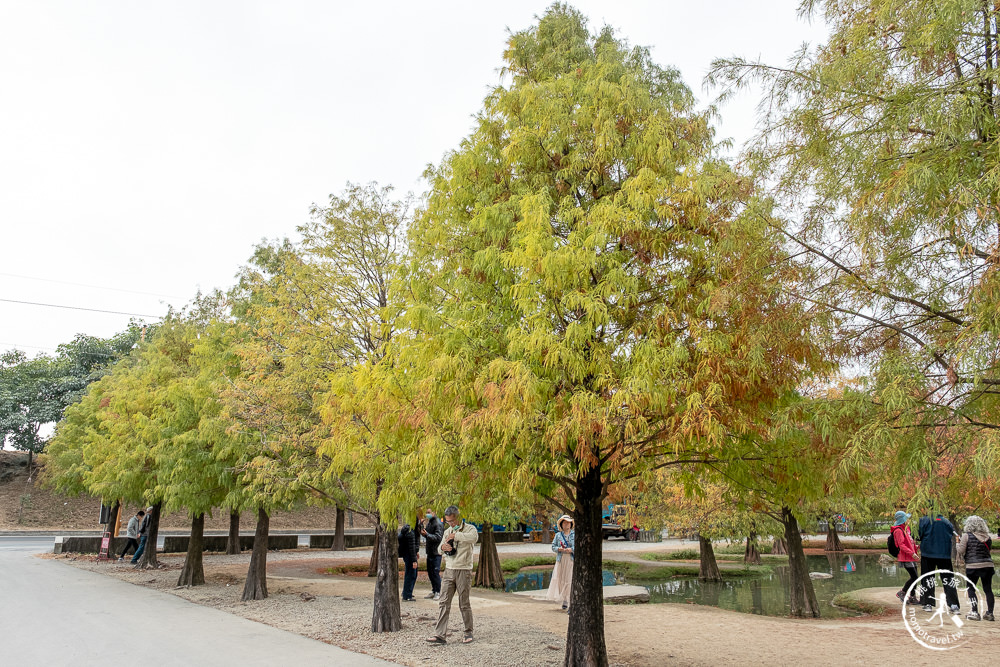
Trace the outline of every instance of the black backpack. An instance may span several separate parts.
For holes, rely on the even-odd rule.
[[[894,534],[891,530],[887,540],[887,548],[890,555],[894,557],[899,557],[900,550],[894,538]]]

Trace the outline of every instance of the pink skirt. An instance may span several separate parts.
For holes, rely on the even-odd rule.
[[[573,560],[569,554],[563,554],[563,557],[555,564],[548,589],[545,596],[547,600],[558,602],[564,605],[569,605],[572,581]]]

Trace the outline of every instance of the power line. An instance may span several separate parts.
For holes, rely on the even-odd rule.
[[[173,299],[178,299],[182,298],[175,295],[169,295],[111,287],[90,285],[82,283],[52,279],[28,276],[3,272],[0,272],[0,276],[4,276],[30,280],[53,283],[70,285],[94,289],[98,289],[150,296],[154,296]]]
[[[93,312],[149,318],[159,319],[163,319],[162,316],[116,311],[89,308],[56,304],[41,303],[0,298],[0,302],[56,308]]]
[[[0,346],[7,346],[9,352],[9,349],[28,348],[46,351],[49,352],[59,352],[58,348],[11,343],[0,342]],[[113,353],[100,352],[92,350],[81,350],[84,354],[92,356],[111,358],[124,356],[123,352]]]
[[[48,351],[57,351],[57,348],[30,345],[26,345],[17,343],[4,342],[0,342],[0,345],[4,346],[8,346],[12,348],[27,348],[43,350]]]

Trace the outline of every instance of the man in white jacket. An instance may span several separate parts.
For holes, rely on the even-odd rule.
[[[145,514],[143,510],[139,510],[129,521],[127,525],[127,542],[117,561],[122,562],[130,549],[137,550],[139,546],[138,541],[138,532],[140,524]]]
[[[478,532],[475,526],[466,523],[460,516],[457,506],[451,505],[445,511],[444,517],[448,527],[444,532],[440,549],[444,555],[445,567],[441,585],[441,596],[439,602],[439,615],[434,635],[427,638],[427,642],[433,644],[445,644],[452,601],[457,591],[459,598],[459,606],[464,624],[464,632],[463,643],[471,643],[473,639],[473,617],[469,598],[472,580],[473,547],[478,540]]]

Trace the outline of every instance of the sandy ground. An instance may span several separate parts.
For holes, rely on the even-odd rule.
[[[352,563],[367,563],[367,550],[318,554],[304,549],[293,552],[271,552],[268,563],[270,598],[245,604],[239,600],[250,556],[206,555],[207,585],[190,589],[175,587],[182,557],[161,556],[164,570],[138,572],[129,567],[97,562],[88,557],[64,558],[73,565],[172,593],[180,597],[346,648],[408,665],[489,665],[494,666],[561,665],[568,617],[552,604],[503,593],[474,589],[472,599],[477,642],[464,646],[453,640],[461,634],[461,619],[456,604],[450,620],[451,642],[446,647],[428,646],[423,641],[436,621],[437,603],[421,598],[430,588],[422,575],[415,591],[418,602],[402,603],[403,628],[400,632],[375,635],[369,631],[374,581],[363,576],[332,576],[321,573],[325,568]],[[890,612],[887,616],[828,620],[803,620],[757,616],[695,605],[657,604],[605,606],[606,640],[612,664],[623,666],[658,665],[738,665],[755,664],[837,665],[904,664],[910,666],[967,663],[995,663],[1000,656],[1000,623],[966,623],[970,638],[964,646],[948,652],[931,651],[916,644],[904,629],[892,589],[869,589],[863,596],[883,603]],[[609,542],[606,557],[615,558],[622,552],[690,547],[675,541],[658,545]],[[542,552],[546,545],[508,545],[503,553]]]

